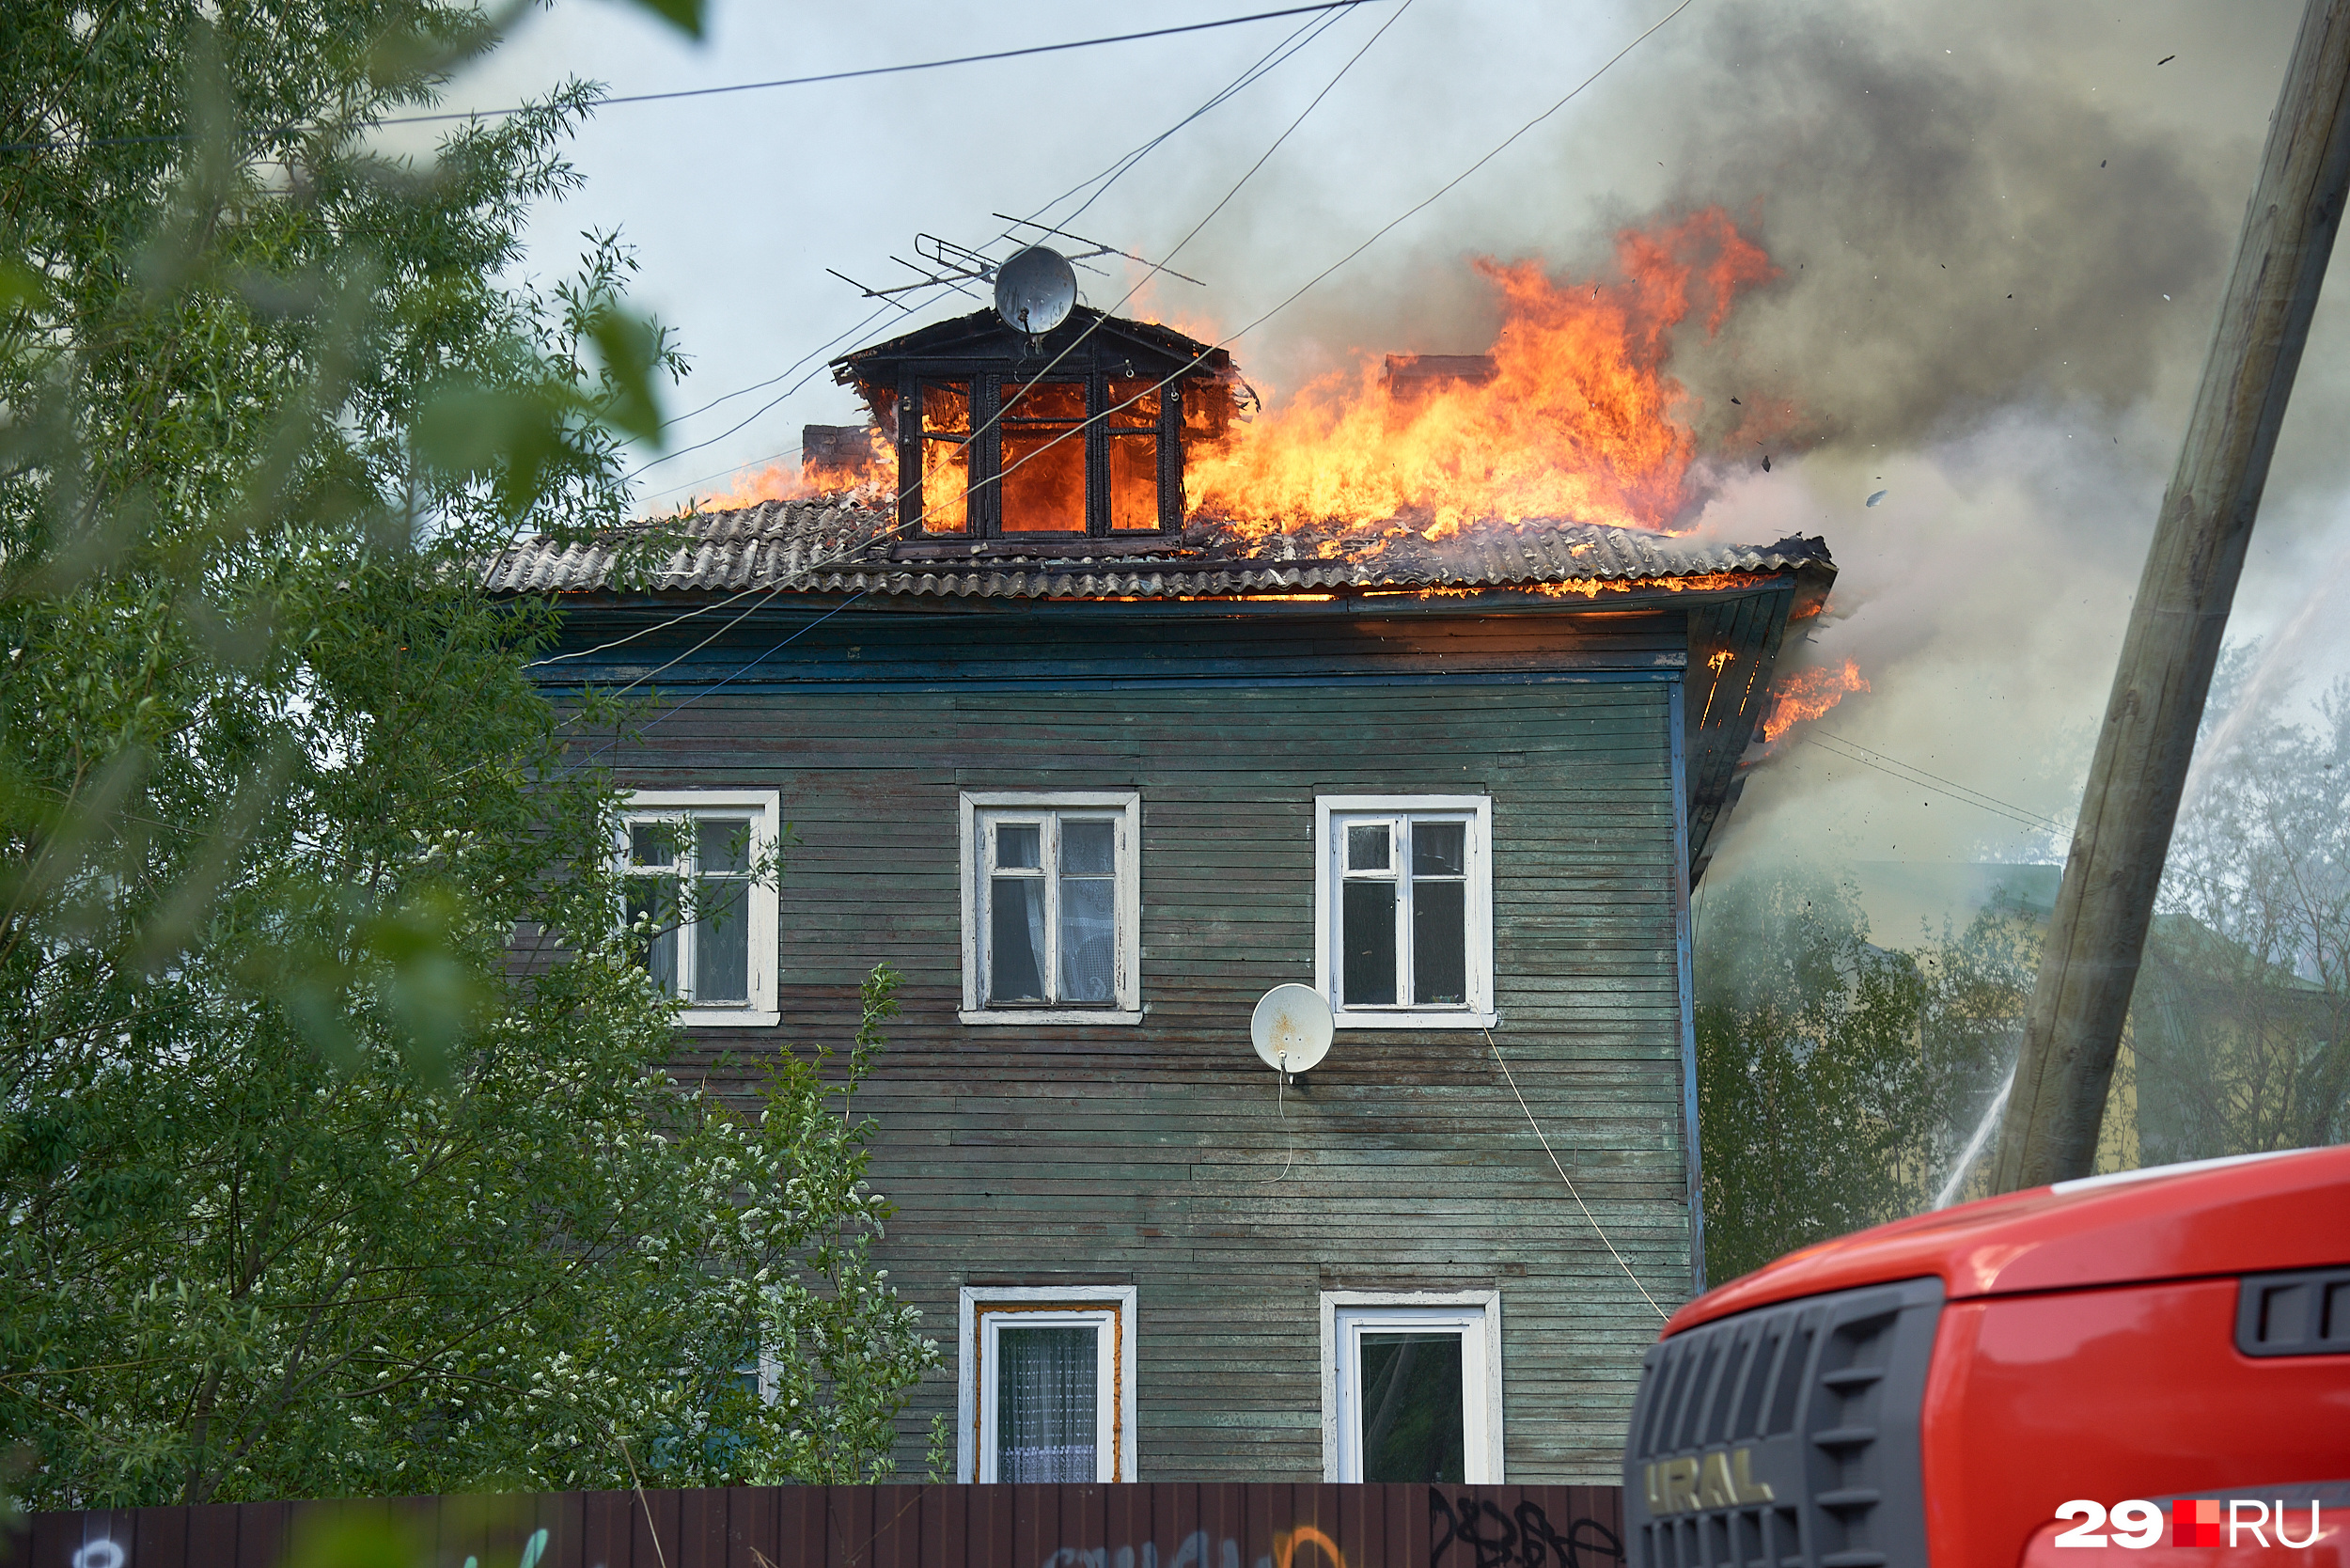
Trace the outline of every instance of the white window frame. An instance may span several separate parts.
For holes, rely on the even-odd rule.
[[[1322,1360],[1322,1416],[1325,1482],[1360,1482],[1362,1473],[1359,1383],[1359,1340],[1361,1333],[1418,1328],[1459,1330],[1464,1358],[1465,1484],[1500,1484],[1504,1479],[1504,1443],[1501,1310],[1499,1292],[1391,1292],[1324,1291],[1320,1297]]]
[[[1096,1325],[1100,1383],[1097,1397],[1097,1482],[1136,1481],[1136,1286],[1120,1286],[962,1287],[959,1295],[958,1480],[964,1482],[993,1482],[995,1478],[995,1404],[994,1331],[1007,1322],[1016,1326]]]
[[[1494,1007],[1492,802],[1487,795],[1328,795],[1315,799],[1315,983],[1331,1003],[1336,1027],[1401,1029],[1490,1028],[1499,1021]],[[1341,1000],[1342,958],[1335,948],[1340,926],[1345,823],[1368,817],[1407,818],[1423,815],[1462,817],[1469,825],[1465,869],[1466,998],[1464,1004],[1347,1008]],[[1397,902],[1399,960],[1409,948],[1410,914],[1406,898]]]
[[[1136,1025],[1143,1019],[1140,977],[1140,792],[964,792],[960,798],[960,857],[963,996],[959,1018],[964,1025]],[[990,1006],[986,996],[988,924],[982,917],[981,893],[989,870],[984,862],[988,823],[1024,811],[1104,814],[1117,816],[1114,902],[1117,947],[1111,1006]],[[1058,942],[1057,920],[1047,914],[1049,940]]]
[[[632,792],[622,810],[615,851],[618,866],[628,866],[630,825],[646,822],[674,822],[703,817],[747,817],[751,824],[750,856],[753,866],[775,864],[780,834],[780,799],[778,791],[639,791]],[[742,1007],[696,1007],[688,998],[677,1020],[684,1027],[772,1027],[780,1023],[777,997],[779,942],[779,899],[776,876],[752,879],[748,888],[749,1002]],[[690,985],[686,944],[681,943],[681,988]]]

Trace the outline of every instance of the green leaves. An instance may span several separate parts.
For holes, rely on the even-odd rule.
[[[697,39],[704,37],[706,0],[623,0],[630,4],[663,20],[685,34]]]
[[[390,1050],[427,1088],[446,1088],[455,1060],[497,998],[497,988],[479,964],[478,919],[458,889],[430,882],[408,891],[397,904],[371,908],[348,888],[318,888],[308,900],[300,934],[255,952],[243,973],[255,991],[277,1000],[308,1044],[344,1073],[358,1071],[368,1040]],[[353,1014],[357,1008],[368,1009],[372,1021]]]
[[[428,390],[411,432],[414,452],[431,470],[462,482],[488,484],[496,491],[507,512],[519,515],[540,506],[556,479],[597,463],[602,456],[588,435],[600,424],[658,446],[664,424],[654,378],[670,364],[661,328],[605,298],[594,300],[582,314],[581,329],[601,358],[601,374],[592,384],[540,359],[530,345],[507,344],[499,358],[534,368],[530,376],[490,382],[469,375],[448,376]]]
[[[478,571],[518,530],[602,534],[627,516],[622,442],[659,439],[661,382],[682,367],[668,335],[624,305],[633,261],[613,237],[595,237],[576,276],[544,296],[506,287],[530,202],[571,186],[558,137],[594,93],[573,83],[511,120],[453,127],[432,159],[394,165],[352,133],[378,114],[425,103],[521,10],[435,0],[318,0],[298,9],[173,4],[97,16],[52,7],[9,15],[11,88],[64,123],[118,129],[125,140],[0,164],[11,256],[0,276],[0,1453],[24,1444],[34,1460],[11,1484],[39,1507],[652,1482],[867,1477],[886,1466],[896,1410],[936,1354],[868,1256],[888,1205],[863,1185],[865,1125],[843,1115],[892,1002],[877,976],[849,1059],[817,1067],[782,1052],[758,1107],[700,1099],[670,1076],[671,1006],[634,964],[617,922],[616,792],[568,747],[572,728],[530,677],[556,625],[551,605],[486,600]],[[321,1568],[390,1568],[391,1548],[355,1537],[311,1544]],[[756,1342],[788,1394],[771,1406],[744,1391],[736,1370]],[[698,8],[654,8],[693,31]]]
[[[1708,886],[1697,952],[1699,1090],[1709,1278],[1722,1282],[1800,1246],[1926,1209],[1951,1168],[1957,1147],[1998,1085],[2031,987],[2038,943],[2023,923],[1995,911],[1967,930],[1912,954],[1872,946],[1865,916],[1848,890],[1821,878],[1781,875]]]
[[[662,337],[656,325],[608,304],[591,313],[588,330],[601,355],[605,393],[594,408],[595,415],[622,431],[657,446],[664,427],[653,378],[662,366]]]

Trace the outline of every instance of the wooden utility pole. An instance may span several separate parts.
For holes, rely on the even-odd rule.
[[[2277,438],[2350,185],[2350,0],[2310,0],[2286,73],[2174,477],[2167,492],[2132,613],[2047,940],[1996,1161],[1994,1190],[2008,1191],[2091,1173],[2104,1105],[2212,674]]]

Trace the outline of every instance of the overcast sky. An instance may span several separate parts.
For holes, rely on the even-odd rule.
[[[2068,823],[2156,505],[2170,466],[2300,6],[2290,1],[1814,5],[1695,0],[1591,86],[1455,189],[1232,347],[1250,381],[1271,398],[1364,352],[1480,352],[1498,319],[1468,259],[1492,254],[1590,276],[1619,227],[1718,201],[1761,240],[1786,276],[1675,368],[1700,393],[1762,385],[1816,412],[1817,440],[1763,474],[1728,457],[1708,470],[1704,531],[1762,542],[1793,531],[1825,534],[1842,566],[1834,609],[1794,657],[1858,660],[1872,687],[1839,710],[1838,734]],[[1354,9],[946,71],[603,108],[575,140],[581,192],[535,214],[528,271],[543,284],[569,269],[586,229],[619,229],[644,264],[634,297],[678,330],[695,372],[673,395],[673,451],[645,473],[649,507],[719,489],[739,467],[791,458],[803,425],[861,416],[821,366],[852,343],[977,307],[943,293],[885,315],[825,268],[871,283],[902,282],[919,232],[978,246],[1004,232],[994,212],[1059,216],[1093,197],[1071,227],[1205,281],[1154,284],[1145,302],[1187,327],[1232,332],[1503,142],[1672,9],[1672,1],[1373,0]],[[978,53],[1274,9],[1281,0],[815,5],[714,0],[711,37],[696,45],[620,5],[561,0],[451,94],[453,107],[509,103],[576,74],[621,97]],[[2350,309],[2337,267],[2294,401],[2234,623],[2240,636],[2330,622],[2350,541]],[[2062,841],[1799,745],[1760,775],[1740,810],[1747,856],[2060,858]],[[1104,192],[1083,184],[1288,47],[1273,70],[1174,133]],[[1080,275],[1087,303],[1115,309],[1137,275],[1125,267]],[[1322,100],[1204,229],[1186,238],[1319,94]],[[2327,635],[2298,651],[2324,674],[2343,667]]]

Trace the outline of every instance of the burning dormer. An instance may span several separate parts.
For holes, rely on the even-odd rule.
[[[960,541],[1045,535],[1111,538],[1175,533],[1183,526],[1185,446],[1223,439],[1232,411],[1235,378],[1228,353],[1170,329],[1077,306],[1048,332],[1022,332],[992,309],[933,325],[836,360],[835,379],[856,389],[897,450],[901,537]]]

